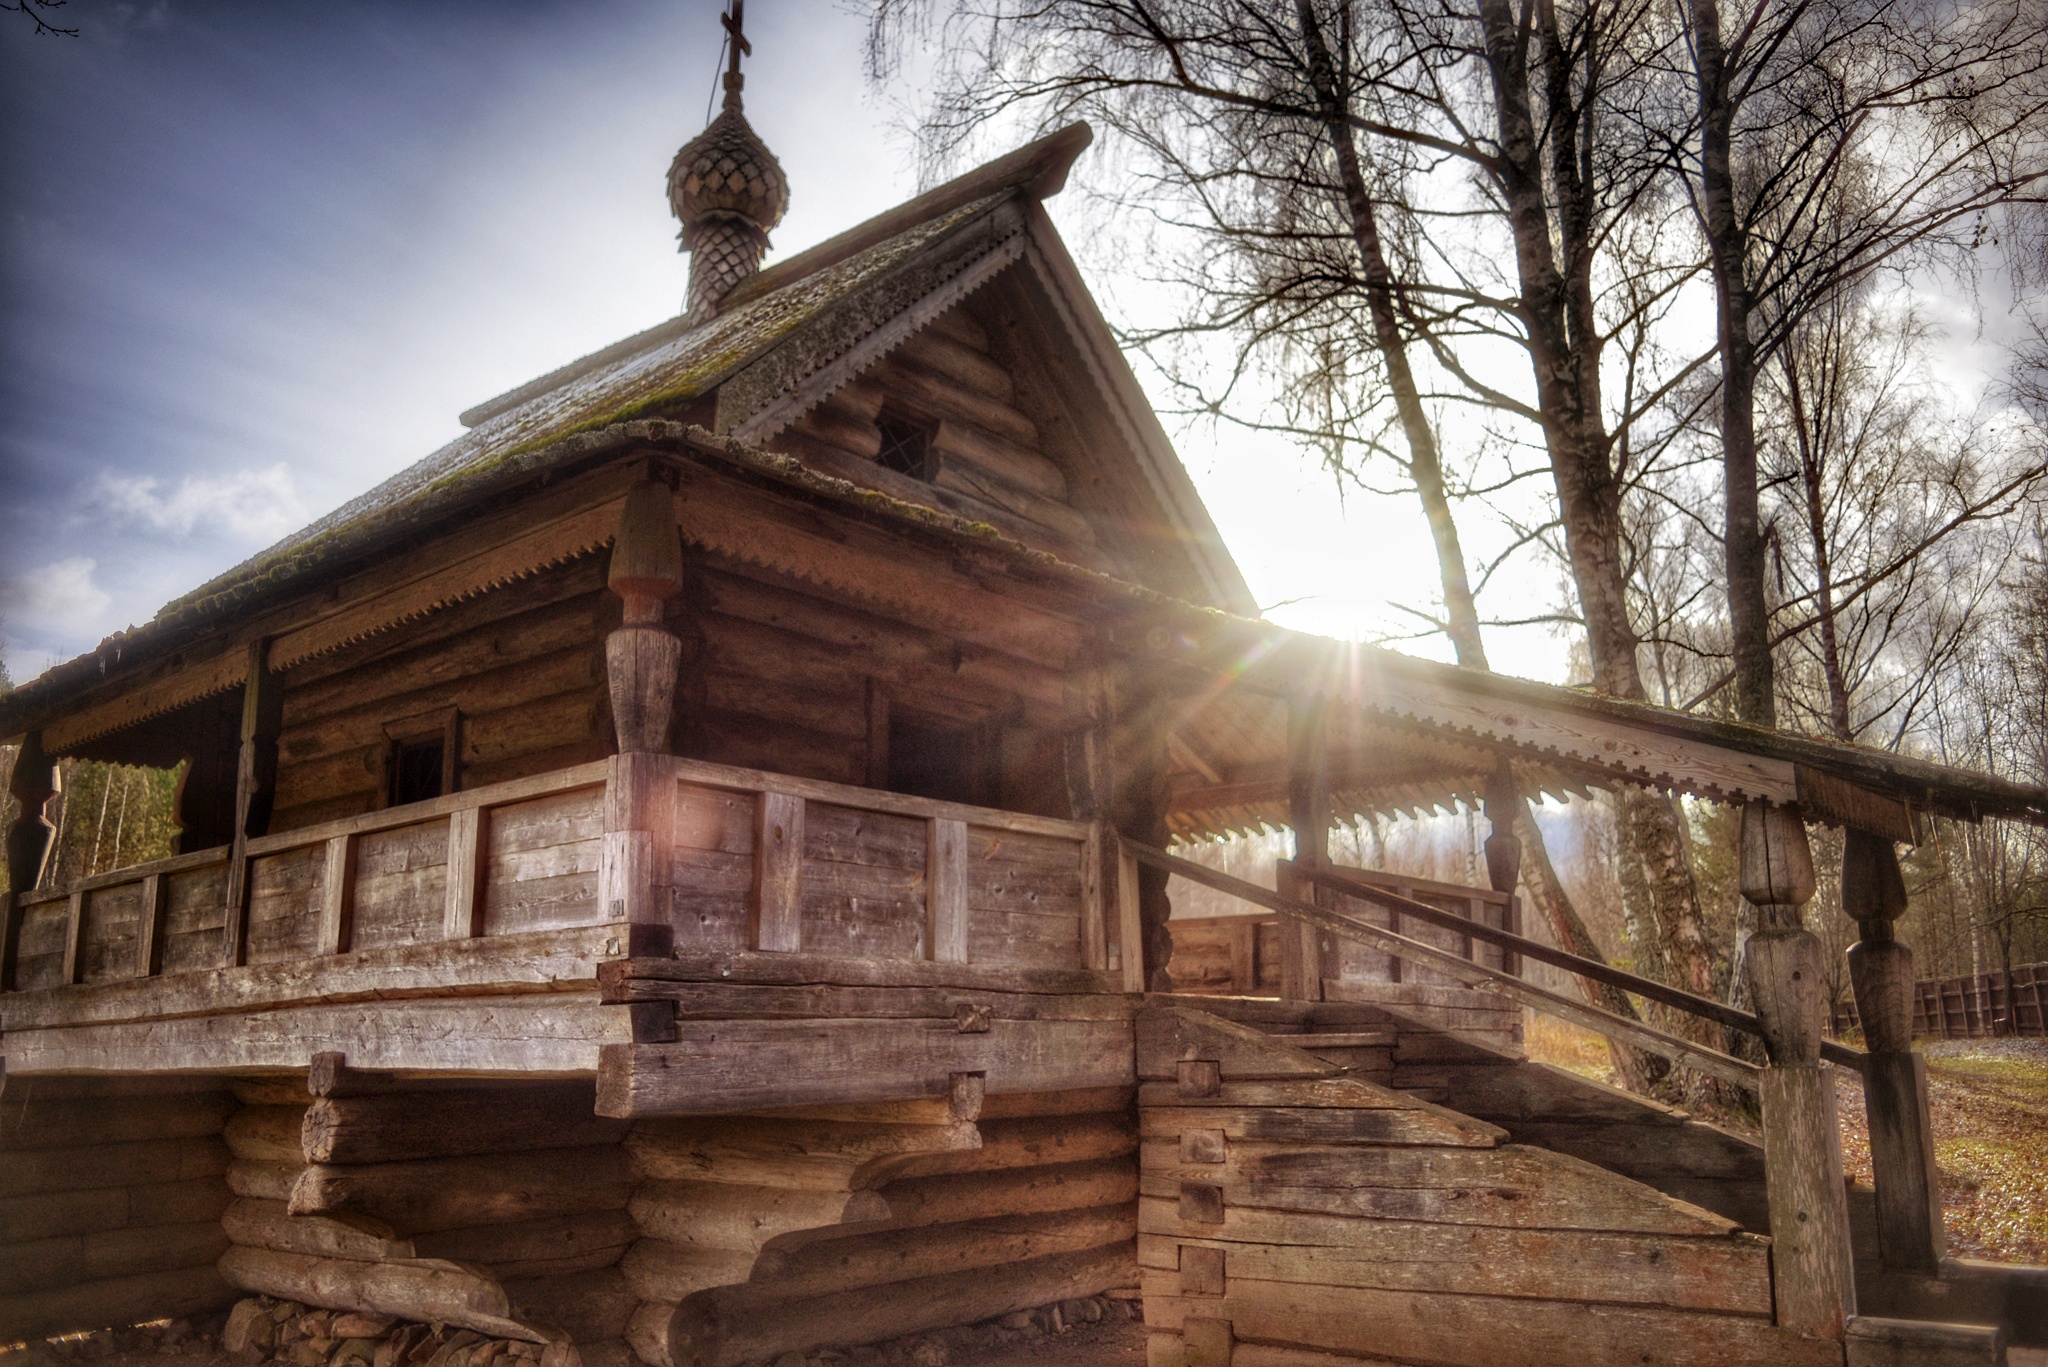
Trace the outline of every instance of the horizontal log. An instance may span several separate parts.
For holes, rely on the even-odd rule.
[[[413,1320],[445,1323],[495,1337],[542,1341],[544,1333],[515,1317],[505,1291],[496,1281],[456,1264],[429,1260],[375,1262],[316,1257],[236,1245],[219,1258],[219,1273],[240,1290],[330,1309],[374,1312]]]
[[[629,1321],[625,1339],[637,1362],[653,1364],[657,1367],[677,1367],[669,1354],[668,1327],[677,1303],[662,1301],[643,1301],[635,1310]]]
[[[876,1159],[863,1170],[860,1181],[867,1185],[918,1177],[1085,1162],[1135,1153],[1138,1142],[1134,1127],[1122,1113],[981,1120],[979,1146],[946,1153],[909,1153]]]
[[[0,1198],[0,1245],[55,1236],[216,1220],[227,1206],[230,1197],[218,1175],[176,1182],[46,1193]]]
[[[219,1134],[228,1116],[236,1109],[236,1099],[224,1090],[79,1098],[51,1098],[41,1086],[25,1086],[0,1095],[0,1152],[153,1139],[170,1139]],[[9,1011],[8,1026],[15,1028]]]
[[[1353,1288],[1341,1295],[1303,1284],[1230,1277],[1223,1297],[1146,1296],[1146,1323],[1155,1330],[1178,1331],[1189,1318],[1228,1319],[1234,1337],[1278,1345],[1300,1345],[1326,1352],[1393,1361],[1493,1361],[1511,1343],[1515,1361],[1537,1367],[1598,1362],[1684,1361],[1707,1367],[1738,1367],[1759,1362],[1840,1366],[1841,1342],[1798,1337],[1757,1317],[1506,1297],[1463,1296]]]
[[[1156,1005],[1142,1012],[1135,1029],[1137,1075],[1148,1080],[1175,1080],[1180,1062],[1199,1059],[1217,1061],[1226,1080],[1314,1078],[1337,1076],[1342,1067],[1316,1058],[1293,1046],[1286,1037],[1269,1035],[1257,1029],[1194,1008]]]
[[[914,1228],[995,1217],[1088,1209],[1121,1204],[1135,1199],[1140,1185],[1136,1166],[1126,1157],[1087,1162],[993,1172],[909,1179],[892,1183],[880,1193],[887,1206],[887,1223],[890,1228]]]
[[[624,1152],[616,1144],[536,1151],[527,1153],[358,1165],[311,1165],[297,1178],[290,1201],[292,1214],[359,1214],[382,1222],[401,1234],[510,1223],[589,1210],[625,1208],[633,1185]]]
[[[695,1121],[648,1121],[636,1125],[626,1142],[636,1176],[660,1180],[701,1180],[821,1190],[853,1190],[874,1184],[861,1176],[870,1169],[890,1170],[888,1165],[909,1156],[980,1149],[983,1136],[973,1123],[955,1122],[939,1125],[885,1125],[721,1117]]]
[[[873,371],[871,378],[890,392],[903,395],[915,404],[935,411],[942,418],[978,425],[1021,446],[1037,447],[1038,431],[1030,419],[1009,405],[981,394],[949,377],[922,367],[887,359]]]
[[[299,1071],[265,1076],[230,1078],[227,1085],[232,1096],[245,1106],[293,1106],[304,1108],[315,1099],[307,1088],[305,1075]]]
[[[248,1160],[237,1160],[228,1164],[226,1170],[226,1186],[234,1195],[252,1199],[288,1202],[298,1178],[304,1170],[304,1164],[295,1162],[267,1162]]]
[[[1599,1121],[1680,1126],[1690,1118],[1675,1107],[1573,1074],[1546,1063],[1531,1061],[1517,1064],[1491,1063],[1468,1066],[1397,1066],[1393,1085],[1432,1085],[1447,1088],[1458,1111],[1506,1123],[1529,1121]]]
[[[1129,1113],[1135,1098],[1135,1089],[1129,1086],[1115,1086],[1050,1090],[984,1095],[979,1113],[982,1118],[992,1120],[1048,1116],[1085,1115],[1107,1112]]]
[[[1052,500],[1067,501],[1070,492],[1066,476],[1058,464],[1031,447],[1020,445],[979,427],[958,423],[941,423],[934,437],[933,448],[945,456],[972,463],[1024,489]]]
[[[1141,1145],[1142,1189],[1147,1196],[1177,1197],[1183,1181],[1221,1186],[1225,1204],[1342,1215],[1512,1227],[1716,1236],[1735,1232],[1733,1223],[1570,1156],[1514,1145],[1497,1148],[1378,1148],[1366,1164],[1355,1147],[1251,1142],[1231,1144],[1222,1164],[1183,1164],[1177,1144],[1147,1140]]]
[[[0,1197],[182,1182],[225,1172],[230,1156],[226,1147],[218,1138],[196,1137],[34,1150],[9,1155],[0,1165]],[[9,1034],[10,1059],[16,1040]]]
[[[222,1217],[220,1224],[234,1244],[317,1257],[372,1261],[413,1258],[420,1255],[411,1241],[387,1236],[365,1226],[367,1222],[352,1223],[313,1215],[292,1216],[286,1200],[241,1198],[234,1201]]]
[[[798,1248],[765,1252],[754,1266],[751,1281],[787,1295],[812,1296],[882,1285],[981,1267],[1000,1277],[1008,1266],[1044,1256],[1080,1251],[1132,1240],[1136,1232],[1136,1207],[1124,1204],[1093,1209],[1026,1216],[1001,1216],[936,1227],[892,1231],[813,1242]]]
[[[301,1129],[307,1108],[300,1106],[259,1106],[243,1108],[228,1121],[223,1136],[231,1154],[238,1160],[280,1163],[297,1163],[305,1161],[301,1146]]]
[[[649,1237],[695,1247],[756,1252],[770,1241],[803,1231],[871,1224],[890,1218],[891,1205],[875,1192],[833,1192],[692,1181],[647,1181],[635,1187],[628,1209],[641,1231]]]
[[[419,1256],[479,1264],[503,1280],[534,1277],[572,1275],[613,1265],[640,1235],[629,1213],[624,1210],[600,1210],[550,1217],[516,1223],[421,1233],[412,1240]]]
[[[941,1327],[971,1322],[1131,1284],[1135,1274],[1131,1245],[1126,1240],[1102,1247],[1012,1263],[1000,1270],[978,1269],[805,1298],[780,1296],[772,1286],[750,1285],[701,1292],[678,1305],[669,1334],[672,1361],[719,1362],[769,1359],[790,1352],[807,1352],[824,1346],[872,1342]]]
[[[225,1307],[236,1298],[235,1290],[212,1265],[77,1283],[49,1290],[0,1298],[0,1341],[13,1342],[106,1328],[122,1328],[159,1319],[197,1315]]]
[[[796,953],[764,953],[742,950],[705,952],[682,948],[673,957],[615,959],[597,968],[600,989],[607,1001],[676,1000],[701,1002],[708,1006],[749,1001],[746,987],[946,990],[1060,999],[1099,998],[1071,1008],[1080,1011],[1118,1012],[1127,1019],[1137,1009],[1122,995],[1115,975],[1087,970],[1049,969],[908,960],[881,962]],[[893,999],[851,994],[840,999],[827,994],[814,1000],[871,1003]],[[736,991],[730,999],[704,993],[712,986]],[[721,1011],[721,1015],[772,1014],[735,1009]],[[1052,1003],[1041,1004],[1048,1013],[1068,1009]],[[933,1015],[952,1015],[950,1005]],[[1014,1003],[1021,1016],[1025,1003]]]
[[[684,1022],[675,1044],[607,1046],[600,1066],[598,1111],[617,1116],[714,1113],[842,1102],[864,1102],[946,1094],[953,1072],[982,1072],[992,1092],[1124,1085],[1130,1082],[1130,1026],[1120,1021],[989,1021],[985,1030],[963,1034],[953,1020],[856,1020]]]
[[[229,1242],[217,1220],[184,1224],[122,1229],[86,1234],[67,1234],[0,1245],[0,1298],[59,1288],[67,1285],[186,1268],[211,1266]]]
[[[1753,1235],[1691,1238],[1584,1231],[1510,1229],[1391,1220],[1370,1220],[1227,1205],[1222,1226],[1183,1220],[1176,1201],[1148,1197],[1139,1203],[1139,1262],[1168,1271],[1179,1266],[1178,1249],[1191,1244],[1223,1251],[1226,1275],[1336,1287],[1366,1287],[1467,1295],[1500,1295],[1564,1301],[1653,1305],[1768,1316],[1771,1300],[1768,1242]]]
[[[899,349],[899,354],[923,368],[945,376],[996,401],[1009,404],[1014,396],[1014,383],[1007,369],[980,349],[928,328],[906,338]]]
[[[537,1083],[506,1089],[418,1092],[351,1098],[324,1097],[305,1112],[301,1134],[304,1154],[308,1162],[358,1164],[619,1142],[626,1132],[623,1123],[594,1115],[592,1086],[578,1083]]]
[[[171,1069],[212,1071],[306,1068],[316,1052],[341,1052],[365,1068],[400,1070],[571,1076],[595,1072],[601,1046],[631,1038],[626,1012],[600,1004],[595,992],[537,991],[500,995],[294,1006],[239,1014],[16,1032],[7,1031],[10,1073],[19,1060],[21,1073],[78,1070]]]
[[[647,1237],[636,1242],[620,1260],[620,1269],[633,1289],[643,1300],[675,1303],[700,1290],[747,1281],[758,1256],[751,1250],[681,1244]]]
[[[16,1050],[37,1032],[64,1027],[137,1021],[167,1024],[184,1017],[228,1014],[301,1005],[375,1001],[454,993],[580,990],[593,978],[617,929],[588,927],[518,935],[406,945],[292,962],[178,973],[163,977],[8,995],[9,1071],[17,1075],[28,1071]],[[303,1072],[304,1062],[249,1067]]]

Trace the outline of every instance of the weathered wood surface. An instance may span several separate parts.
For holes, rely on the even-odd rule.
[[[1682,1239],[1656,1235],[1444,1224],[1430,1221],[1371,1220],[1227,1204],[1220,1225],[1182,1219],[1176,1201],[1147,1197],[1140,1201],[1138,1253],[1140,1265],[1171,1272],[1189,1247],[1213,1248],[1224,1253],[1226,1275],[1335,1288],[1360,1287],[1454,1295],[1491,1295],[1566,1302],[1651,1305],[1757,1316],[1770,1301],[1769,1241],[1749,1234]]]
[[[1130,1284],[1136,1275],[1130,1242],[1120,1241],[1080,1252],[1055,1254],[1012,1265],[999,1278],[977,1269],[815,1296],[781,1296],[771,1285],[721,1288],[698,1293],[679,1305],[669,1328],[672,1360],[718,1362],[762,1359],[830,1344],[858,1343],[995,1316]]]
[[[0,1244],[66,1234],[82,1236],[126,1228],[184,1224],[218,1219],[231,1197],[219,1174],[177,1181],[86,1188],[0,1197]]]
[[[193,1137],[31,1150],[9,1154],[0,1165],[0,1198],[61,1192],[179,1183],[203,1177],[216,1177],[226,1170],[230,1153],[217,1137]]]
[[[697,1181],[643,1181],[635,1188],[628,1208],[644,1235],[684,1246],[755,1252],[778,1237],[843,1225],[863,1225],[891,1219],[892,1206],[875,1192],[812,1190]]]
[[[600,987],[608,1001],[655,1000],[698,992],[703,984],[722,983],[789,986],[814,985],[853,987],[923,987],[1048,995],[1119,993],[1121,981],[1114,975],[1079,969],[1046,969],[1006,965],[951,964],[909,961],[883,962],[800,954],[761,954],[742,951],[698,951],[682,946],[672,957],[624,959],[599,968]],[[671,988],[665,984],[692,985]]]
[[[606,1045],[599,1071],[599,1113],[620,1116],[716,1113],[837,1102],[871,1101],[945,1094],[953,1072],[982,1072],[992,1092],[1125,1085],[1132,1081],[1130,1025],[1119,1021],[1022,1021],[986,1019],[976,1031],[971,1017],[970,1018],[684,1022],[677,1043]]]
[[[637,1176],[659,1180],[707,1180],[784,1188],[841,1191],[878,1185],[865,1175],[871,1167],[906,1155],[980,1150],[983,1139],[975,1124],[963,1122],[938,1125],[858,1124],[746,1118],[647,1121],[635,1125],[625,1144]]]
[[[1236,1338],[1283,1346],[1300,1344],[1336,1354],[1397,1361],[1496,1362],[1564,1367],[1590,1362],[1683,1363],[1707,1367],[1740,1367],[1761,1362],[1840,1367],[1841,1342],[1806,1338],[1776,1328],[1766,1318],[1642,1307],[1595,1305],[1535,1299],[1356,1288],[1335,1296],[1325,1287],[1233,1276],[1222,1297],[1145,1296],[1147,1326],[1176,1331],[1190,1318],[1226,1318]]]
[[[384,1096],[324,1097],[305,1109],[299,1139],[307,1162],[359,1164],[619,1142],[625,1136],[624,1124],[592,1114],[593,1094],[589,1084],[533,1083],[513,1089],[448,1091],[439,1093],[399,1092]]]
[[[0,1248],[0,1299],[66,1287],[75,1284],[208,1265],[223,1252],[228,1242],[218,1221],[195,1222],[119,1229],[88,1234],[68,1233],[10,1243]]]
[[[492,1155],[484,1162],[472,1157],[351,1165],[309,1164],[294,1183],[289,1206],[295,1215],[359,1215],[378,1221],[402,1235],[526,1221],[546,1217],[626,1207],[633,1186],[624,1151],[615,1143]]]
[[[307,1005],[229,1015],[84,1026],[8,1033],[9,1072],[264,1070],[308,1067],[315,1053],[337,1051],[366,1067],[397,1070],[573,1075],[594,1072],[602,1047],[630,1038],[624,1011],[601,1004],[594,992],[535,992],[522,994],[336,1005]]]
[[[418,1233],[410,1241],[419,1256],[470,1263],[485,1267],[501,1279],[570,1275],[615,1265],[638,1236],[638,1229],[627,1210],[601,1209],[510,1223]]]
[[[239,1245],[228,1249],[219,1260],[220,1274],[241,1290],[327,1308],[372,1311],[414,1320],[436,1321],[492,1335],[541,1342],[545,1333],[515,1317],[504,1288],[497,1281],[454,1263],[431,1260],[364,1261],[318,1257]]]
[[[162,1021],[300,1005],[510,992],[587,991],[619,935],[618,928],[598,926],[467,941],[412,945],[240,969],[218,969],[53,991],[13,993],[5,999],[11,1072],[27,1072],[23,1058],[12,1046],[34,1031],[108,1023]]]

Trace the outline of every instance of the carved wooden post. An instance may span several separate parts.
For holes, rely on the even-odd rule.
[[[682,589],[682,557],[671,489],[662,483],[647,479],[629,491],[613,547],[608,584],[624,603],[623,624],[606,637],[609,692],[620,753],[658,753],[665,752],[682,642],[662,625],[665,601]]]
[[[1513,899],[1518,895],[1522,850],[1519,840],[1513,833],[1514,817],[1522,802],[1508,763],[1502,759],[1488,784],[1484,804],[1490,831],[1483,847],[1490,888]],[[1502,971],[1519,976],[1522,960],[1518,952],[1503,950]],[[1521,929],[1515,903],[1511,899],[1502,928],[1519,935]]]
[[[1327,783],[1327,701],[1321,695],[1288,701],[1290,824],[1294,832],[1294,868],[1317,869],[1327,864],[1330,818]],[[1297,1000],[1322,1000],[1324,974],[1323,934],[1314,926],[1285,915],[1280,924],[1281,996]],[[1322,905],[1321,887],[1293,877],[1286,865],[1279,870],[1279,892],[1287,897]]]
[[[268,669],[268,640],[257,640],[248,646],[239,737],[230,859],[227,874],[227,913],[223,941],[222,966],[233,967],[245,962],[251,872],[245,847],[248,840],[266,833],[274,802],[282,712],[282,680]]]
[[[1741,827],[1740,880],[1742,895],[1755,907],[1757,927],[1749,942],[1746,975],[1770,1060],[1760,1077],[1775,1302],[1779,1326],[1814,1336],[1841,1339],[1855,1310],[1853,1267],[1833,1083],[1819,1064],[1824,1006],[1820,940],[1803,927],[1800,909],[1816,890],[1811,854],[1799,809],[1755,800],[1744,808]]]
[[[21,917],[19,896],[36,888],[52,846],[53,830],[43,815],[46,802],[56,791],[51,763],[43,751],[40,730],[31,730],[24,736],[10,777],[9,792],[19,807],[6,832],[5,847],[8,889],[4,902],[0,902],[0,991],[14,989]]]
[[[606,638],[608,684],[619,751],[608,784],[599,892],[609,921],[626,923],[620,953],[666,955],[674,939],[668,905],[670,874],[667,868],[675,779],[660,757],[665,751],[683,643],[662,625],[665,601],[682,589],[682,558],[672,490],[650,478],[629,491],[613,546],[608,584],[624,603],[623,624]],[[645,1023],[636,1018],[636,1039]]]
[[[1851,828],[1846,833],[1842,882],[1843,911],[1859,923],[1862,938],[1846,953],[1868,1053],[1864,1092],[1875,1181],[1880,1252],[1886,1267],[1937,1274],[1943,1250],[1943,1236],[1924,1058],[1911,1050],[1914,977],[1911,949],[1894,938],[1892,921],[1906,909],[1907,896],[1893,841]]]

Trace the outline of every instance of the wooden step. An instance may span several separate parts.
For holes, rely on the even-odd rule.
[[[1312,1031],[1284,1037],[1284,1043],[1316,1052],[1333,1049],[1380,1048],[1395,1046],[1398,1035],[1393,1029],[1349,1032],[1329,1031]]]
[[[2004,1330],[2000,1326],[1859,1316],[1849,1319],[1846,1337],[1846,1360],[1849,1367],[1978,1367],[2007,1362]]]

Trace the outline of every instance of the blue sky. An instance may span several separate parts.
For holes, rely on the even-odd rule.
[[[0,655],[17,683],[84,650],[453,438],[463,409],[678,311],[687,274],[662,186],[673,151],[702,127],[719,68],[718,0],[350,0],[346,3],[76,0],[61,14],[78,39],[37,38],[18,15],[0,15],[0,158]],[[1337,495],[1309,460],[1271,440],[1195,429],[1179,445],[1258,597],[1289,624],[1353,637],[1403,625],[1386,601],[1429,602],[1435,575],[1427,536],[1410,500]],[[861,80],[861,20],[826,0],[755,0],[747,112],[790,175],[793,202],[772,254],[785,256],[897,202],[917,189],[910,144]],[[1535,629],[1495,644],[1496,665],[1539,677],[1563,677],[1563,642]],[[1143,292],[1096,267],[1090,280],[1112,314]],[[1049,205],[1091,265],[1075,195]],[[1537,574],[1526,593],[1545,599],[1555,587]]]

